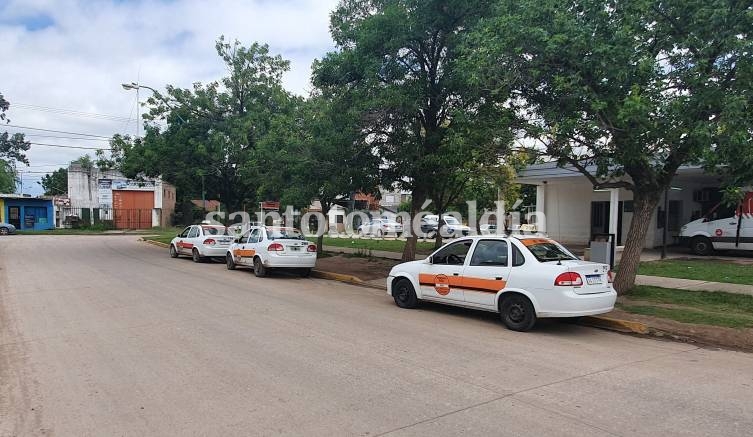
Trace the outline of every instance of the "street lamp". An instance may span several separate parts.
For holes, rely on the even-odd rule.
[[[157,90],[151,87],[141,84],[134,82],[129,83],[122,83],[121,85],[124,90],[135,90],[137,98],[137,116],[136,137],[139,138],[139,121],[140,117],[139,104],[139,89],[144,88],[149,90],[153,93],[158,94]],[[160,99],[172,110],[175,109],[163,98]],[[176,114],[178,118],[181,122],[185,123],[185,120],[178,114]]]

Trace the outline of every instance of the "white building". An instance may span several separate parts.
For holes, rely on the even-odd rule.
[[[116,229],[142,229],[157,226],[171,226],[171,219],[175,209],[176,197],[175,189],[171,184],[164,182],[159,178],[145,178],[141,180],[128,179],[116,171],[103,171],[95,167],[85,168],[78,164],[71,164],[68,169],[68,190],[69,206],[59,206],[59,214],[61,225],[71,225],[73,220],[81,221],[83,226],[101,222],[111,223]]]
[[[541,213],[545,220],[539,220],[538,229],[546,233],[551,237],[566,244],[587,245],[595,234],[615,234],[618,246],[624,244],[632,216],[632,192],[624,189],[595,190],[589,180],[572,166],[558,167],[555,162],[529,166],[517,176],[517,183],[537,186],[536,212]],[[672,244],[679,233],[681,226],[704,215],[721,201],[719,177],[705,173],[702,168],[695,166],[685,166],[678,169],[669,192],[669,222],[668,243]],[[644,246],[650,248],[662,246],[664,215],[664,196],[652,216]]]

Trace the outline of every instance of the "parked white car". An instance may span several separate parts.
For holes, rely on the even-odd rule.
[[[539,236],[477,236],[458,239],[445,245],[424,260],[402,263],[392,269],[387,280],[387,290],[400,308],[414,308],[423,300],[499,313],[503,322],[510,330],[523,331],[531,329],[540,317],[575,317],[607,313],[613,309],[617,295],[612,286],[612,276],[608,265],[580,260],[560,244],[550,239]]]
[[[317,246],[306,240],[304,236],[299,230],[289,227],[252,226],[231,244],[225,253],[226,263],[228,270],[233,270],[240,266],[252,267],[256,276],[261,277],[266,276],[269,270],[281,268],[296,270],[301,276],[307,277],[315,266],[317,257]]]
[[[427,224],[432,223],[437,224],[434,226],[438,227],[443,238],[453,238],[463,236],[467,236],[472,233],[470,227],[462,224],[458,219],[452,216],[448,215],[443,216],[440,223],[438,215],[426,215],[422,218]],[[422,223],[422,232],[426,233],[429,239],[435,236],[431,231],[428,232],[423,230],[423,221]],[[433,232],[437,232],[435,228]]]
[[[202,224],[200,225],[192,225],[187,227],[171,241],[169,248],[170,256],[176,258],[182,255],[187,255],[191,256],[194,262],[201,262],[207,258],[216,257],[224,258],[227,249],[233,241],[232,237],[228,235],[226,227],[221,225]]]
[[[358,227],[357,231],[359,235],[374,235],[378,237],[381,237],[385,235],[391,235],[400,236],[403,232],[403,225],[394,221],[386,219],[375,219],[367,223],[365,223]]]

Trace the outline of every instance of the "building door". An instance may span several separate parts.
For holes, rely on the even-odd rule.
[[[591,203],[591,240],[595,234],[609,234],[610,210],[610,201],[595,201]],[[622,216],[624,204],[624,201],[619,201],[618,204],[617,228],[616,243],[618,245],[622,245]]]
[[[154,192],[150,191],[135,191],[113,190],[113,202],[114,222],[116,229],[147,229],[152,227],[152,214],[154,206]]]
[[[12,225],[17,229],[21,229],[21,220],[20,207],[16,206],[8,206],[8,222]]]

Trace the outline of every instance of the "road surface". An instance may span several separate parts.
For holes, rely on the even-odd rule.
[[[323,280],[282,277],[256,279],[250,271],[227,271],[223,264],[195,264],[187,259],[171,260],[165,250],[138,241],[132,236],[22,236],[0,237],[0,435],[102,436],[107,435],[170,435],[443,436],[468,435],[593,436],[615,435],[750,436],[753,429],[753,355],[738,352],[703,349],[685,344],[633,337],[559,322],[547,322],[531,333],[514,333],[503,328],[491,314],[427,305],[419,310],[400,310],[382,292]]]

